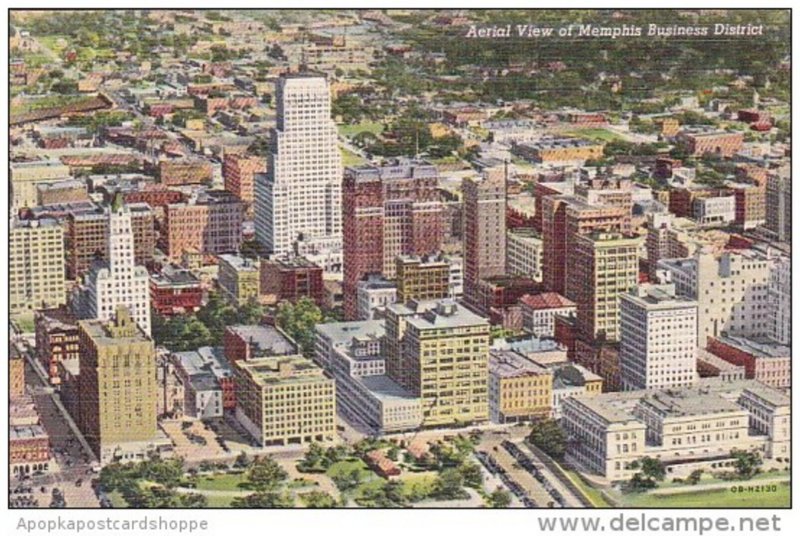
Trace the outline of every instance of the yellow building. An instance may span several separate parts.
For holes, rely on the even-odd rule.
[[[57,160],[36,160],[27,162],[16,162],[10,164],[11,194],[11,204],[13,209],[37,206],[37,185],[41,183],[58,181],[72,178],[69,167]]]
[[[398,256],[396,262],[397,301],[403,303],[413,300],[420,301],[442,299],[449,297],[450,262],[442,258],[432,258],[412,256]]]
[[[13,221],[10,228],[9,245],[9,305],[11,314],[20,313],[41,309],[57,307],[66,303],[64,235],[63,227],[54,219],[41,219],[43,220]]]
[[[640,237],[626,237],[617,233],[595,233],[588,235],[580,235],[576,237],[575,258],[575,270],[571,272],[570,288],[576,289],[577,320],[576,324],[579,337],[587,341],[602,337],[607,341],[619,341],[620,294],[628,291],[638,283],[638,252],[641,241]]]
[[[558,162],[574,162],[599,159],[603,157],[604,143],[578,138],[545,138],[536,142],[520,143],[512,146],[512,153],[523,158],[539,163]]]
[[[299,356],[285,356],[263,358],[237,362],[234,367],[237,403],[236,410],[237,419],[261,446],[299,444],[333,440],[336,435],[336,392],[334,379],[327,377],[321,369],[306,358]]]
[[[258,300],[260,292],[260,272],[258,263],[246,258],[234,255],[219,255],[218,274],[218,282],[226,298],[232,303],[242,306],[252,299]]]
[[[79,321],[80,361],[80,373],[78,379],[78,391],[81,395],[78,407],[78,423],[87,441],[104,464],[119,458],[125,461],[145,458],[148,453],[156,449],[156,445],[159,441],[156,410],[159,389],[156,384],[156,355],[153,341],[144,334],[131,317],[127,308],[120,306],[113,320],[106,322],[98,320]]]
[[[422,398],[423,414],[423,426],[461,425],[488,420],[488,382],[489,322],[450,299],[437,301],[400,303],[389,305],[386,311],[386,371],[389,376],[414,395]]]
[[[553,392],[553,372],[531,361],[521,354],[511,350],[493,350],[489,358],[489,410],[492,421],[500,423],[529,421],[533,419],[550,417],[552,412]]]

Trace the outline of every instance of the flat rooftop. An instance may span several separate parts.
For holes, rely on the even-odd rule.
[[[389,377],[385,375],[371,375],[358,378],[353,378],[355,381],[359,381],[380,400],[413,400],[417,398]]]
[[[271,356],[280,356],[298,354],[297,346],[294,341],[280,331],[276,327],[267,325],[240,325],[238,326],[230,326],[228,329],[250,344],[255,347],[258,357],[262,357],[265,354]]]
[[[513,378],[549,374],[551,373],[548,369],[533,362],[520,353],[510,350],[491,350],[489,357],[489,372],[501,378]]]
[[[316,325],[316,331],[320,334],[332,341],[334,346],[338,345],[349,344],[354,338],[373,337],[377,338],[382,337],[385,333],[385,320],[366,320],[364,321],[338,322],[321,324]]]

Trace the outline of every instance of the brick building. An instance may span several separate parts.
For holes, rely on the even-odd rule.
[[[209,184],[213,179],[213,168],[210,162],[202,160],[163,160],[158,163],[157,173],[160,183],[169,186],[178,186],[194,184]]]
[[[275,256],[270,259],[262,259],[260,266],[260,288],[261,296],[265,298],[274,296],[275,302],[284,301],[296,302],[303,297],[311,298],[317,305],[322,306],[324,302],[323,269],[305,258],[297,256]]]
[[[395,260],[398,255],[425,255],[439,252],[444,232],[444,210],[437,187],[438,174],[435,167],[423,161],[399,160],[383,166],[365,166],[346,169],[343,184],[343,246],[344,264],[343,285],[346,317],[352,319],[357,317],[357,282],[370,273],[382,273],[388,280],[395,277]]]
[[[685,128],[678,134],[677,138],[679,142],[684,144],[688,152],[692,156],[701,156],[707,154],[714,154],[726,157],[732,156],[742,148],[744,137],[741,132],[731,132],[709,128],[696,127],[691,129]]]
[[[222,171],[225,190],[230,192],[241,200],[249,209],[254,201],[254,175],[257,173],[262,173],[266,172],[266,159],[263,157],[238,154],[225,154]]]
[[[150,293],[151,305],[156,312],[165,316],[196,312],[202,306],[203,292],[200,280],[188,270],[180,268],[174,265],[167,265],[158,273],[150,275]]]
[[[49,376],[51,384],[56,385],[60,383],[58,364],[65,361],[77,363],[79,358],[79,332],[76,320],[66,307],[41,310],[35,313],[34,318],[36,349],[36,356]]]
[[[184,203],[170,204],[166,206],[161,237],[161,248],[171,260],[179,261],[184,252],[191,251],[204,254],[212,254],[231,253],[239,250],[242,238],[243,207],[240,200],[227,191],[208,191],[194,196]]]

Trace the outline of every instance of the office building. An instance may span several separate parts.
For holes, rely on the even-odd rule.
[[[371,274],[357,283],[357,315],[360,320],[370,320],[383,313],[386,306],[397,301],[397,287],[395,283],[387,280],[381,276],[376,274]]]
[[[322,370],[310,361],[300,356],[284,356],[271,358],[240,361],[234,367],[236,390],[236,417],[238,421],[260,446],[296,444],[333,441],[336,437],[336,395],[335,380],[326,376]]]
[[[509,275],[516,275],[528,277],[540,282],[542,281],[543,242],[540,234],[533,229],[524,227],[508,230],[507,237],[506,267]]]
[[[619,356],[621,380],[625,389],[629,390],[692,386],[697,378],[697,302],[676,295],[674,285],[640,285],[631,291],[621,294],[620,311],[620,349]]]
[[[341,210],[342,172],[341,157],[337,141],[337,128],[332,118],[329,86],[326,78],[305,74],[283,75],[278,81],[276,89],[277,127],[272,131],[271,144],[267,159],[267,173],[255,175],[255,229],[257,241],[271,254],[284,254],[300,251],[305,247],[323,257],[330,254],[338,258],[341,266],[342,217]]]
[[[638,283],[638,252],[640,240],[614,233],[594,233],[590,235],[577,235],[573,261],[569,264],[576,268],[570,271],[569,287],[575,290],[575,296],[578,337],[588,342],[598,338],[608,341],[619,341],[619,310],[620,294],[628,291]]]
[[[768,293],[770,270],[773,260],[755,251],[743,250],[738,252],[726,251],[717,256],[708,248],[701,248],[692,257],[680,259],[667,259],[659,261],[659,277],[662,282],[675,284],[677,293],[698,301],[698,347],[705,347],[708,338],[718,336],[725,332],[731,335],[752,336],[768,336],[770,332]]]
[[[110,320],[121,306],[125,307],[141,329],[149,336],[151,328],[149,278],[146,268],[135,264],[134,249],[134,239],[131,210],[122,201],[119,194],[107,212],[106,241],[107,247],[103,261],[96,262],[87,275],[84,289],[76,308],[79,317],[86,319]]]
[[[266,160],[264,157],[231,153],[233,154],[226,154],[223,162],[222,173],[224,181],[224,188],[243,202],[247,208],[251,208],[255,199],[254,188],[254,179],[256,173],[266,173]]]
[[[509,350],[491,350],[489,358],[489,375],[488,388],[489,410],[491,421],[498,423],[521,422],[550,417],[552,412],[553,382],[553,375],[550,370],[533,362],[520,353]]]
[[[323,268],[305,257],[293,255],[279,255],[261,259],[260,268],[260,293],[265,300],[272,302],[288,301],[295,303],[302,298],[308,298],[312,300],[319,306],[323,306],[324,298]]]
[[[430,257],[398,256],[396,262],[397,302],[404,303],[413,300],[422,301],[443,299],[450,297],[450,283],[451,263],[443,256]]]
[[[64,241],[64,231],[62,225],[54,219],[28,220],[13,219],[10,224],[9,235],[9,310],[11,314],[22,313],[38,309],[57,307],[66,303],[66,297],[64,262],[65,258]]]
[[[229,192],[211,190],[196,194],[184,203],[169,204],[165,208],[160,247],[172,261],[179,261],[186,252],[207,255],[213,255],[238,252],[242,241],[243,206],[241,201]]]
[[[464,211],[464,298],[467,304],[477,304],[479,300],[478,293],[479,282],[486,278],[505,275],[506,267],[506,177],[504,168],[490,168],[479,178],[465,178],[462,183],[462,188]]]
[[[435,166],[423,161],[409,160],[397,160],[381,166],[369,165],[345,169],[343,186],[344,273],[343,282],[346,318],[354,318],[356,306],[356,290],[358,282],[370,274],[381,274],[388,279],[396,278],[396,257],[403,255],[419,256],[439,253],[444,232],[444,209],[437,187],[438,173]]]
[[[218,256],[218,283],[226,299],[231,303],[237,306],[242,306],[251,301],[258,301],[260,294],[260,270],[258,262],[238,255],[223,254]]]
[[[766,207],[765,211],[766,227],[780,242],[791,243],[792,211],[792,192],[790,169],[782,168],[774,172],[769,173],[766,184]]]
[[[407,304],[394,304],[387,307],[385,349],[387,375],[413,395],[422,399],[423,415],[423,426],[462,425],[488,420],[488,372],[489,322],[449,299],[431,302],[411,302]]]
[[[770,338],[781,345],[791,345],[791,263],[790,259],[783,257],[776,258],[770,270],[768,286],[768,302]]]
[[[146,453],[153,450],[158,438],[157,428],[156,401],[158,396],[156,382],[156,359],[154,343],[139,326],[123,305],[118,305],[109,320],[84,320],[79,322],[80,336],[80,373],[78,379],[80,398],[78,423],[86,439],[103,464],[115,460],[145,459]]]
[[[522,318],[522,326],[525,331],[537,337],[555,337],[555,325],[554,320],[557,315],[573,315],[577,312],[575,303],[554,292],[541,293],[524,295],[519,301]]]

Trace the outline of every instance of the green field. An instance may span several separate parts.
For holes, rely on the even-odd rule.
[[[739,493],[733,492],[729,489],[711,490],[696,490],[678,494],[667,495],[641,494],[635,494],[623,496],[621,506],[630,507],[665,508],[682,508],[686,507],[701,508],[723,507],[728,508],[746,507],[755,508],[767,508],[788,507],[790,503],[790,488],[788,483],[779,483],[776,492],[761,492],[747,491]],[[739,484],[731,483],[731,486]]]
[[[355,124],[338,125],[339,134],[349,138],[351,138],[362,132],[369,132],[376,135],[380,134],[383,131],[384,127],[382,123],[371,121],[362,121],[362,122]]]
[[[245,473],[233,474],[225,473],[206,476],[199,476],[196,482],[196,490],[223,491],[247,491],[246,484],[247,478]]]
[[[564,472],[570,479],[583,493],[595,508],[609,508],[613,506],[605,499],[600,491],[590,485],[577,473],[575,471],[564,469]]]
[[[583,129],[578,129],[564,133],[565,134],[593,141],[608,142],[618,140],[623,140],[624,138],[618,134],[609,130],[602,128],[587,128]]]
[[[341,153],[342,157],[342,164],[344,167],[361,165],[367,161],[358,155],[344,148],[340,148]]]

